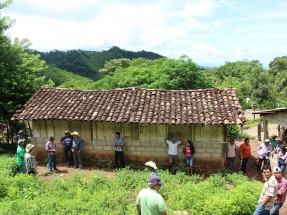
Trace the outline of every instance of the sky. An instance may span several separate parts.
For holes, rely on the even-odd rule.
[[[287,0],[264,0],[139,0],[14,0],[12,4],[1,11],[1,16],[7,16],[16,20],[16,24],[6,32],[12,38],[28,38],[33,44],[31,48],[39,51],[46,52],[57,49],[63,51],[77,49],[92,51],[98,51],[107,50],[113,46],[117,46],[122,49],[134,51],[151,51],[170,58],[178,58],[184,54],[188,56],[197,64],[203,66],[221,66],[227,61],[232,62],[244,60],[259,60],[266,68],[275,57],[287,56]],[[1,4],[5,0],[0,0]]]

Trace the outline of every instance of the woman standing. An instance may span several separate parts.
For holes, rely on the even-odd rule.
[[[193,144],[190,140],[187,140],[186,145],[184,146],[182,151],[185,156],[186,164],[186,165],[189,169],[189,175],[192,175],[193,173],[193,156],[195,152]]]
[[[281,146],[280,148],[280,152],[279,152],[277,157],[278,159],[278,167],[280,168],[281,172],[285,169],[286,165],[287,157],[287,152],[285,146]]]

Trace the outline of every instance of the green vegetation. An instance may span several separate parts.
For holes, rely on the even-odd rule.
[[[191,59],[186,56],[183,56],[178,59],[173,59],[163,58],[155,60],[149,60],[141,58],[135,59],[129,62],[122,63],[117,61],[110,62],[105,65],[102,79],[96,82],[88,88],[92,89],[109,89],[129,87],[131,86],[143,88],[162,89],[195,89],[211,87],[211,81],[203,74],[199,68]],[[111,68],[113,69],[106,69]]]
[[[10,165],[15,163],[16,158],[13,156],[0,156],[0,214],[28,214],[32,215],[37,214],[89,214],[116,215],[137,214],[135,204],[137,194],[143,188],[147,187],[146,180],[149,174],[148,170],[140,171],[134,171],[128,168],[117,171],[114,179],[110,178],[99,171],[94,171],[87,177],[78,172],[67,179],[63,179],[59,176],[55,176],[51,175],[49,181],[43,182],[37,177],[26,175],[17,175],[13,177],[11,173],[16,170]],[[160,191],[166,202],[169,214],[176,210],[182,211],[185,210],[200,215],[214,214],[215,215],[228,215],[232,214],[237,215],[250,214],[255,210],[262,186],[260,182],[250,180],[246,177],[240,174],[213,173],[205,181],[201,175],[195,175],[190,177],[181,172],[174,176],[170,175],[167,171],[159,170],[160,176],[165,182]]]
[[[78,75],[94,80],[100,79],[99,70],[104,67],[104,64],[108,61],[115,59],[126,58],[131,60],[137,58],[156,59],[164,57],[152,52],[142,51],[136,52],[124,50],[118,47],[114,46],[108,50],[99,52],[95,51],[71,50],[65,52],[65,51],[54,50],[46,53],[40,52],[35,52],[41,55],[41,59],[46,61],[48,65],[55,66],[63,70],[69,71]]]
[[[53,85],[53,81],[47,80],[46,82],[45,77],[40,76],[38,73],[47,67],[45,61],[39,59],[40,55],[36,55],[28,48],[31,44],[28,39],[25,38],[20,40],[16,38],[13,43],[10,38],[6,34],[7,30],[14,25],[15,21],[10,19],[9,17],[1,16],[2,9],[9,5],[12,1],[10,0],[0,4],[0,93],[1,97],[0,102],[0,120],[9,120],[12,115],[18,109],[43,85]]]

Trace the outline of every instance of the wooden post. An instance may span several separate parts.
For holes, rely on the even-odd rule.
[[[268,136],[268,122],[269,121],[265,120],[265,118],[263,118],[263,128],[264,136],[264,140],[268,138],[269,134]]]
[[[260,141],[261,141],[261,127],[260,123],[258,123],[257,128],[257,140]]]

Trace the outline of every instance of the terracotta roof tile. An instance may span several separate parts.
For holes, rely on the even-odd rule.
[[[106,122],[129,123],[162,124],[241,124],[246,121],[234,88],[220,89],[212,88],[208,89],[188,90],[162,90],[150,89],[130,88],[115,90],[97,90],[91,91],[77,90],[43,87],[30,98],[21,110],[16,111],[12,119],[17,120],[30,120],[53,119],[89,121],[101,121]]]

